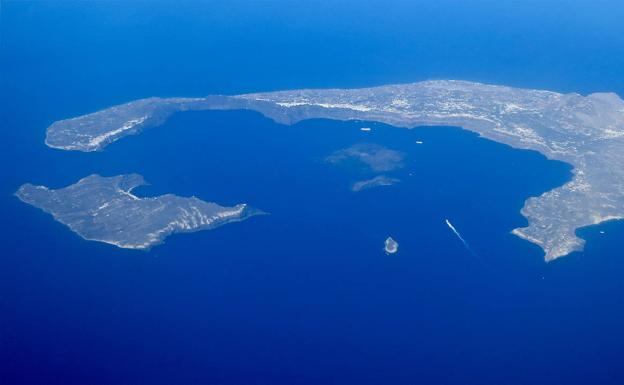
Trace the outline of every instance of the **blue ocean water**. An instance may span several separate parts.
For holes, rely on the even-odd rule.
[[[624,95],[621,5],[614,2],[588,3],[504,3],[447,1],[428,4],[334,3],[243,2],[187,3],[174,8],[167,3],[48,2],[2,3],[2,18],[1,159],[3,167],[0,195],[0,383],[13,384],[389,384],[622,384],[624,264],[621,249],[624,224],[613,222],[579,231],[588,243],[585,251],[545,265],[539,248],[508,233],[526,222],[519,213],[525,199],[566,182],[571,168],[532,152],[515,150],[452,127],[401,129],[370,122],[307,121],[284,127],[248,110],[179,113],[164,125],[117,142],[102,152],[85,154],[50,150],[43,143],[45,129],[51,122],[145,96],[195,96],[300,87],[352,87],[435,78],[458,78],[582,93],[609,90]],[[272,214],[208,231],[173,236],[149,252],[137,252],[83,240],[47,215],[18,201],[12,194],[25,181],[60,188],[90,174],[113,175],[140,172],[151,184],[135,190],[142,197],[170,193],[226,204],[245,202]],[[392,174],[403,181],[395,186],[352,193],[350,184],[373,174],[355,165],[331,166],[323,158],[354,143],[375,143],[407,153],[404,168]],[[400,242],[400,253],[388,257],[381,248],[387,235]],[[444,223],[448,217],[477,254],[470,254]]]

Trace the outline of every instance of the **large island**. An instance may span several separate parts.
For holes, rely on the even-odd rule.
[[[139,100],[75,118],[56,122],[48,128],[46,142],[48,146],[65,150],[96,151],[122,137],[162,123],[174,112],[189,110],[228,109],[248,109],[257,111],[281,123],[288,124],[311,118],[376,121],[400,127],[412,128],[425,125],[452,125],[476,132],[482,136],[517,148],[535,150],[549,158],[566,162],[574,166],[572,179],[563,186],[527,200],[522,212],[529,222],[527,227],[515,229],[513,233],[542,247],[547,262],[583,248],[584,241],[576,236],[576,229],[609,220],[624,218],[624,102],[614,93],[597,93],[586,96],[482,84],[463,81],[440,80],[360,89],[310,89],[200,98],[152,98]]]
[[[99,241],[115,245],[122,248],[147,249],[162,242],[169,234],[210,229],[229,223],[240,221],[263,212],[242,204],[231,207],[223,207],[214,203],[205,202],[195,197],[185,198],[169,194],[156,197],[141,198],[132,194],[132,189],[145,184],[143,177],[137,174],[130,174],[111,177],[104,177],[97,175],[89,176],[68,187],[53,190],[43,186],[25,184],[15,193],[18,198],[53,215],[56,220],[64,224],[85,239]]]

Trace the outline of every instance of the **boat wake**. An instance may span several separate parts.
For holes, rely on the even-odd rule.
[[[472,249],[468,243],[454,226],[448,219],[445,219],[446,224],[462,243],[468,252],[477,258],[483,263],[485,263],[484,262],[480,256]]]

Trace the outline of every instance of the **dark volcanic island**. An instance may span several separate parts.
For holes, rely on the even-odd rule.
[[[147,249],[162,242],[169,234],[210,229],[229,223],[240,221],[263,212],[241,204],[231,207],[223,207],[213,203],[205,202],[195,197],[185,198],[169,194],[156,197],[140,198],[132,194],[132,189],[145,184],[143,177],[137,174],[130,174],[111,177],[104,177],[97,175],[91,175],[70,186],[55,190],[42,186],[24,184],[16,193],[18,198],[53,215],[56,220],[66,225],[85,239],[99,241],[115,245],[122,248]]]
[[[517,148],[535,150],[549,158],[566,162],[574,166],[573,177],[567,184],[527,200],[522,213],[528,220],[528,226],[513,230],[514,234],[538,245],[545,251],[545,260],[552,260],[583,248],[584,241],[576,236],[576,229],[610,220],[624,218],[624,102],[614,93],[594,93],[587,96],[482,84],[462,81],[442,80],[359,89],[310,89],[227,96],[211,96],[204,98],[152,98],[139,100],[75,118],[56,122],[48,128],[46,142],[48,146],[65,150],[96,151],[122,137],[160,124],[176,111],[220,109],[248,109],[257,111],[278,122],[288,124],[311,118],[376,121],[400,127],[412,128],[419,126],[452,125],[476,132],[482,136]],[[57,212],[64,206],[64,202],[53,201],[48,211]]]

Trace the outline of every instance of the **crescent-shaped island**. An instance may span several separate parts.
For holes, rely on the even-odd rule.
[[[257,111],[280,123],[289,124],[312,118],[375,121],[399,127],[410,128],[421,126],[457,126],[475,132],[484,137],[520,149],[536,150],[550,159],[567,162],[574,167],[572,179],[567,183],[540,196],[529,198],[521,212],[528,220],[528,226],[513,230],[514,234],[538,245],[544,250],[546,260],[550,261],[583,248],[584,241],[575,235],[577,229],[610,220],[624,218],[624,101],[614,93],[596,93],[585,96],[573,93],[567,94],[541,90],[524,89],[454,80],[431,81],[357,89],[309,89],[199,98],[151,98],[134,101],[75,118],[55,122],[47,129],[46,144],[51,147],[65,150],[96,151],[123,137],[163,123],[171,115],[178,111],[245,109]]]

